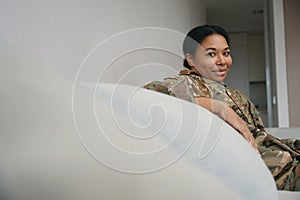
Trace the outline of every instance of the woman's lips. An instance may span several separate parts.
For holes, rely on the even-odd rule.
[[[214,71],[215,74],[219,76],[224,76],[227,72],[227,70],[217,70],[219,71]]]

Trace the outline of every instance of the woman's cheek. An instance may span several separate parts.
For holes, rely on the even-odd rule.
[[[228,61],[228,66],[230,67],[232,63],[232,59],[233,58],[229,57],[227,63]]]

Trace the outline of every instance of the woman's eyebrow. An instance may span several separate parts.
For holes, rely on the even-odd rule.
[[[216,51],[216,48],[210,47],[204,50],[206,51],[211,50]],[[224,50],[230,50],[229,45],[228,47],[224,48]]]
[[[205,51],[212,50],[214,50],[215,52],[216,48],[208,47],[210,48],[205,49]]]

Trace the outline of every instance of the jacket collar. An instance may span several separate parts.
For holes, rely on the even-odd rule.
[[[223,82],[217,82],[207,78],[204,78],[199,72],[194,69],[183,69],[185,70],[181,70],[179,73],[179,75],[195,75],[202,79],[204,81],[209,84],[213,84],[217,83],[222,85],[226,87],[228,86]]]

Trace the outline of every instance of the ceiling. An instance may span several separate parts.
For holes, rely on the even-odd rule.
[[[203,0],[207,8],[207,24],[217,24],[224,27],[228,32],[242,32],[255,33],[259,32],[259,33],[263,32],[264,25],[263,18],[264,20],[263,11],[263,0],[225,0],[227,1],[221,0]]]

